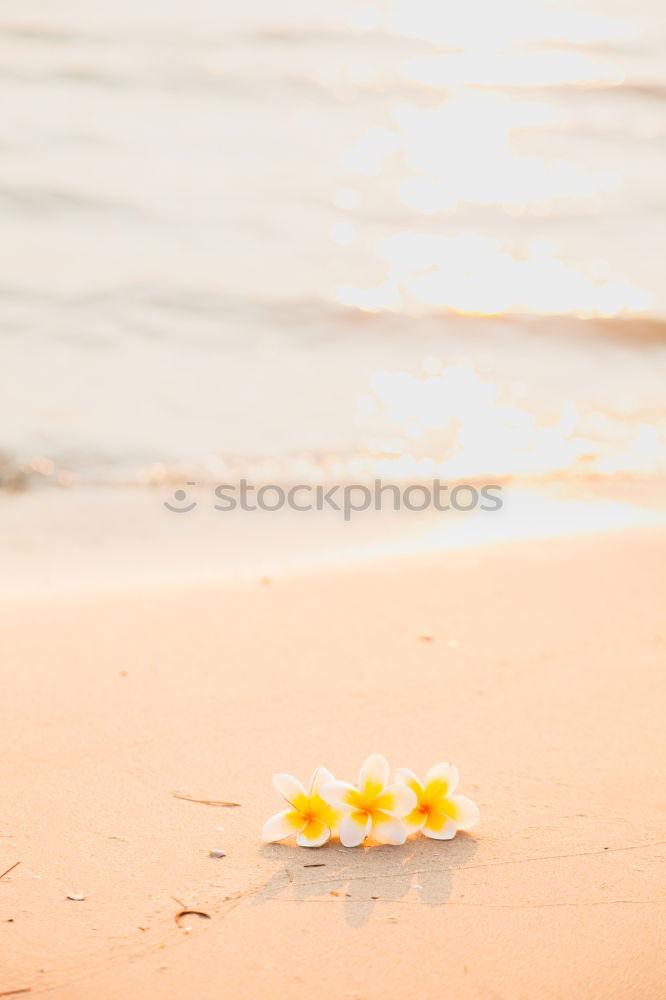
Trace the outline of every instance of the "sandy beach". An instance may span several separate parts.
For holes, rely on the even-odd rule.
[[[3,661],[12,667],[2,701],[4,747],[0,802],[0,889],[0,992],[27,990],[69,1000],[217,996],[384,1000],[412,993],[428,998],[591,998],[622,1000],[663,996],[666,917],[666,812],[663,796],[664,594],[666,535],[652,527],[565,539],[508,543],[352,569],[315,572],[227,586],[194,586],[6,599],[0,611]],[[461,790],[481,806],[481,824],[449,843],[412,838],[402,847],[341,848],[338,841],[314,851],[260,843],[261,823],[280,807],[269,778],[279,769],[304,777],[323,762],[339,777],[354,779],[360,762],[373,750],[420,773],[437,760],[450,759],[461,769]],[[238,803],[235,808],[186,801],[173,795]]]
[[[463,5],[434,0],[161,0],[5,0],[0,7],[0,73],[5,97],[0,132],[0,997],[88,1000],[665,1000],[666,996],[666,615],[666,205],[663,188],[666,141],[666,24],[662,0],[473,0]],[[447,842],[414,835],[398,846],[266,843],[284,806],[271,781],[276,772],[307,781],[318,765],[352,783],[371,754],[423,777],[434,764],[452,762],[476,824]],[[377,833],[401,841],[412,794],[390,791],[397,816],[376,815],[357,791]],[[443,784],[421,816],[431,832],[453,832]],[[322,800],[296,810],[322,839]],[[349,843],[354,819],[326,815]],[[355,794],[331,781],[325,794]]]

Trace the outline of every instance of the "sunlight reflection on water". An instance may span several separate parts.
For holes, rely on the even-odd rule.
[[[295,0],[285,10],[263,0],[238,7],[224,0],[161,3],[6,0],[2,26],[7,113],[0,123],[0,193],[5,219],[0,250],[5,292],[0,362],[8,386],[0,398],[0,482],[128,481],[139,483],[257,471],[275,477],[538,475],[654,475],[666,468],[664,398],[663,171],[658,153],[666,133],[661,9],[653,0],[507,1],[387,0],[331,5],[321,0]]]
[[[402,67],[406,77],[442,92],[442,103],[436,108],[402,104],[393,107],[393,128],[376,123],[340,159],[345,170],[370,178],[380,176],[392,158],[400,158],[394,197],[417,212],[430,217],[454,213],[460,206],[494,207],[511,217],[527,213],[543,219],[565,212],[573,201],[577,211],[597,216],[623,183],[617,171],[605,169],[591,174],[567,158],[524,155],[514,148],[517,134],[525,130],[568,128],[567,115],[549,93],[559,94],[556,85],[591,83],[610,87],[622,83],[625,76],[613,60],[594,51],[594,46],[631,41],[638,30],[628,22],[580,10],[568,4],[544,4],[535,0],[515,0],[507,6],[480,1],[452,10],[447,4],[396,0],[385,7],[359,7],[351,23],[370,25],[445,46],[448,52],[416,57]],[[378,241],[375,253],[390,266],[383,282],[371,287],[342,286],[337,293],[338,301],[366,310],[397,309],[410,301],[466,313],[491,314],[514,312],[611,316],[648,309],[652,301],[649,292],[624,279],[601,261],[575,263],[562,258],[555,243],[540,238],[516,248],[485,233],[469,231],[450,236],[403,231]],[[501,93],[501,87],[546,88],[539,102]],[[571,47],[589,45],[593,51],[581,52]]]
[[[377,457],[369,463],[374,475],[397,480],[436,477],[453,480],[485,475],[514,475],[539,477],[566,470],[597,474],[629,473],[656,474],[666,466],[666,420],[658,428],[643,422],[631,427],[620,413],[608,414],[597,411],[582,413],[571,400],[565,399],[557,418],[546,423],[529,409],[506,397],[498,385],[482,377],[470,361],[444,367],[435,359],[427,359],[430,373],[380,372],[372,378],[372,392],[358,398],[358,423],[366,429],[393,427],[394,435],[368,438],[368,451]]]

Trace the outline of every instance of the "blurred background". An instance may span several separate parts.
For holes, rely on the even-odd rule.
[[[220,570],[220,553],[235,573],[295,555],[348,547],[350,551],[432,547],[524,533],[548,533],[663,517],[666,462],[666,292],[663,280],[666,23],[658,0],[493,0],[247,1],[211,0],[1,0],[0,13],[2,92],[1,145],[0,535],[3,551],[33,581],[56,586],[76,564],[146,567],[175,573],[186,555],[193,572]],[[505,484],[509,502],[491,528],[410,516],[343,525],[333,518],[257,518],[243,529],[205,520],[173,517],[161,505],[188,481],[199,491],[243,476],[260,482],[485,481]]]

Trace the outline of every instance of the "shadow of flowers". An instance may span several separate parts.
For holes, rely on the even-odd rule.
[[[453,841],[436,841],[421,837],[410,840],[400,847],[375,845],[363,848],[347,849],[334,842],[313,852],[280,844],[264,845],[262,852],[264,856],[280,862],[280,866],[266,883],[258,889],[253,898],[253,906],[276,900],[291,901],[298,904],[343,904],[346,922],[351,926],[361,926],[369,920],[377,906],[398,901],[407,904],[444,905],[451,896],[454,872],[468,861],[477,850],[475,838],[460,832]]]

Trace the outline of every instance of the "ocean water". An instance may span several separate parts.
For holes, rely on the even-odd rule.
[[[407,0],[231,4],[228,0],[2,0],[0,7],[2,107],[0,118],[0,481],[6,488],[215,480],[244,475],[265,481],[515,477],[536,481],[567,477],[656,477],[666,470],[666,288],[663,278],[666,214],[663,187],[666,144],[666,20],[658,0],[574,0],[570,2]]]

